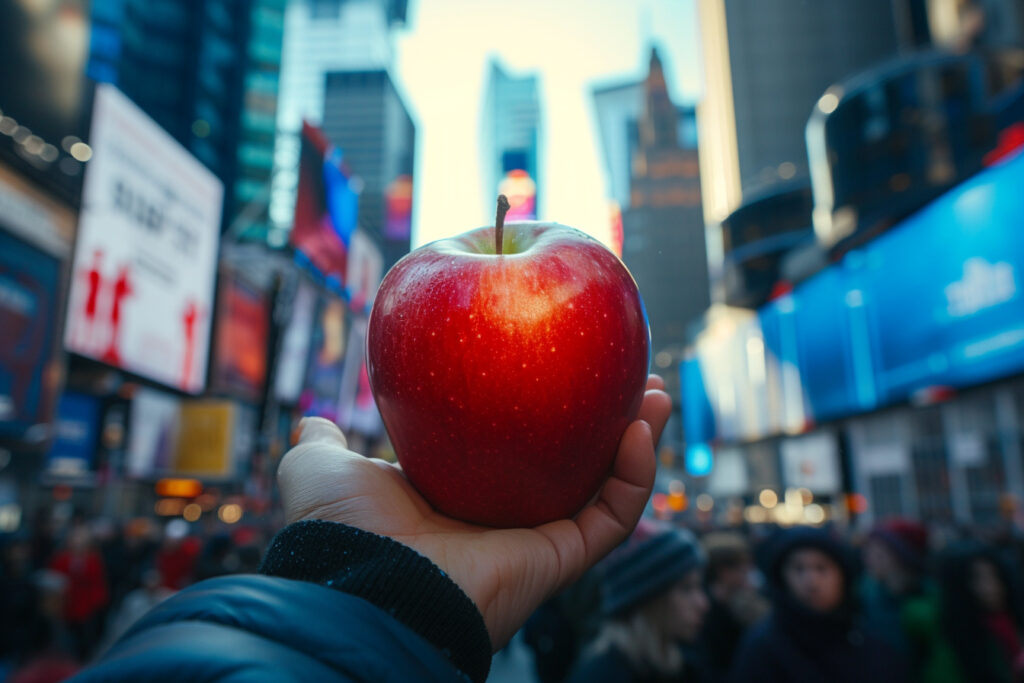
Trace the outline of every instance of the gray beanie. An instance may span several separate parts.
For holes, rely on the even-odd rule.
[[[602,587],[602,610],[606,616],[619,616],[665,591],[692,571],[701,568],[705,561],[703,552],[693,533],[668,525],[642,520],[632,535],[605,559]]]

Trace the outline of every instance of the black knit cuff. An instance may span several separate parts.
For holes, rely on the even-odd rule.
[[[317,583],[364,599],[385,611],[432,644],[458,668],[474,681],[484,682],[490,669],[491,643],[482,615],[468,596],[434,563],[410,548],[391,539],[338,523],[316,520],[308,520],[291,524],[279,532],[271,542],[259,571],[266,575]]]

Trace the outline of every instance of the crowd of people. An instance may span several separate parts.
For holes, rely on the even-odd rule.
[[[253,526],[199,528],[178,518],[165,523],[155,519],[137,518],[118,525],[106,519],[76,519],[60,527],[42,515],[26,532],[0,537],[0,680],[12,683],[41,683],[64,680],[105,650],[143,614],[183,588],[200,580],[228,574],[256,572],[268,537],[263,529]]]
[[[741,530],[717,530],[698,538],[680,527],[644,519],[627,541],[565,591],[541,606],[527,622],[522,635],[534,653],[537,679],[543,683],[646,682],[727,683],[749,681],[806,683],[847,681],[949,683],[1024,681],[1024,613],[1020,600],[1020,559],[1011,543],[989,544],[965,538],[935,549],[923,524],[896,518],[879,523],[853,544],[835,530],[801,527],[760,534],[755,541]],[[228,574],[257,572],[269,535],[252,525],[195,532],[181,519],[165,524],[137,518],[120,526],[105,521],[75,522],[56,535],[43,520],[30,534],[4,538],[0,568],[0,681],[39,683],[63,680],[102,652],[152,607],[196,581]]]
[[[643,521],[625,543],[572,588],[542,606],[526,624],[523,637],[534,653],[537,678],[544,683],[656,682],[739,683],[833,683],[870,681],[874,683],[1012,683],[1024,680],[1024,632],[1019,548],[1010,542],[988,543],[966,537],[936,548],[925,525],[903,518],[882,521],[853,542],[835,529],[803,527],[779,529],[755,543],[739,531],[714,531],[697,540],[688,530]]]

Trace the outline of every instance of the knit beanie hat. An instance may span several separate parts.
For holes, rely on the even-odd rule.
[[[704,566],[704,554],[693,534],[688,531],[649,520],[642,520],[628,539],[605,559],[602,587],[602,608],[605,616],[619,616],[665,591],[692,571]]]
[[[872,530],[869,537],[880,541],[888,547],[907,568],[920,573],[924,570],[928,554],[928,531],[924,525],[907,519],[895,518],[877,524]]]

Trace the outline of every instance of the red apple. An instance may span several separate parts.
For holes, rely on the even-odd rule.
[[[482,228],[427,245],[402,258],[388,273],[379,288],[369,321],[367,344],[369,379],[384,423],[407,478],[434,507],[449,516],[493,527],[528,527],[575,515],[594,495],[608,476],[622,433],[637,415],[644,392],[649,360],[649,330],[637,286],[622,262],[597,241],[574,229],[553,223],[527,222],[505,224],[500,254],[495,240],[502,227]]]

